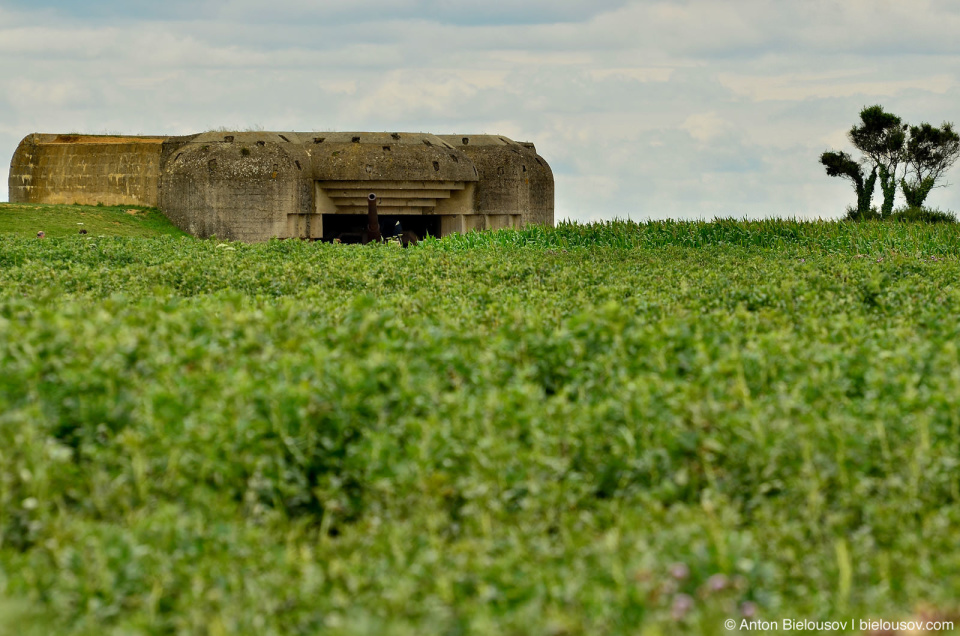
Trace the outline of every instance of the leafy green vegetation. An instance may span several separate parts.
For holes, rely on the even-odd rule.
[[[960,344],[960,232],[951,224],[746,222],[605,224],[461,235],[408,248],[277,241],[255,245],[177,238],[0,238],[0,622],[15,621],[17,633],[100,634],[726,634],[725,619],[957,618],[960,589]]]
[[[135,206],[96,206],[29,204],[0,204],[0,235],[27,237],[36,237],[39,231],[43,231],[47,238],[78,235],[81,229],[85,229],[88,236],[156,237],[165,235],[184,236],[183,232],[176,228],[159,210]]]
[[[851,220],[889,219],[893,214],[898,182],[908,209],[922,216],[931,211],[923,209],[926,198],[933,188],[942,185],[946,174],[960,157],[960,136],[949,122],[944,122],[940,128],[924,122],[919,127],[906,124],[899,116],[885,111],[880,104],[862,108],[859,122],[848,131],[848,139],[862,153],[862,159],[858,162],[845,152],[827,151],[821,154],[820,163],[825,167],[827,175],[847,179],[853,184],[857,195],[857,207],[848,209],[847,217]],[[871,206],[872,195],[879,175],[883,200],[879,211]]]
[[[901,222],[943,223],[958,223],[955,213],[928,208],[916,208],[904,207],[894,212],[891,219]]]

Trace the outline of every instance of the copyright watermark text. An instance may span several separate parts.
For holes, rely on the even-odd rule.
[[[794,619],[788,619],[774,621],[742,619],[726,619],[725,626],[728,631],[761,632],[781,631],[786,632],[841,632],[850,631],[873,632],[901,632],[912,633],[952,631],[956,625],[951,621],[930,621],[916,620],[890,621],[867,619],[849,619],[841,621]]]

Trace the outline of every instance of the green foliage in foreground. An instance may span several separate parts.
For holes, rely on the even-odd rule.
[[[407,249],[276,242],[252,246],[185,239],[0,239],[0,619],[16,621],[16,633],[147,634],[724,634],[723,621],[752,606],[762,618],[910,617],[920,610],[944,618],[960,610],[960,561],[955,530],[960,522],[960,245],[955,225],[724,223],[712,224],[608,224],[468,235]]]
[[[87,230],[87,237],[110,236],[134,237],[185,236],[183,232],[177,228],[157,209],[134,206],[122,206],[116,207],[102,206],[28,204],[0,204],[0,235],[27,237],[36,237],[39,231],[43,230],[48,238],[76,236],[81,228]]]

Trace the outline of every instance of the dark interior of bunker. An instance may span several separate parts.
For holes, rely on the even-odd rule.
[[[440,217],[436,216],[404,215],[379,215],[379,221],[381,236],[388,238],[400,235],[404,232],[412,231],[417,235],[417,239],[422,240],[427,236],[440,237]],[[368,215],[323,214],[322,219],[323,234],[322,241],[331,242],[336,239],[343,243],[362,243],[368,220]]]

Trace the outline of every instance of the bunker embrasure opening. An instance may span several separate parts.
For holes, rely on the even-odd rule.
[[[386,240],[400,235],[404,232],[413,232],[420,241],[428,236],[441,237],[441,217],[432,216],[393,215],[379,215],[379,226],[381,236]],[[367,229],[368,219],[367,215],[351,214],[326,214],[321,216],[323,229],[322,240],[326,242],[338,241],[345,244],[356,243],[364,243]]]

